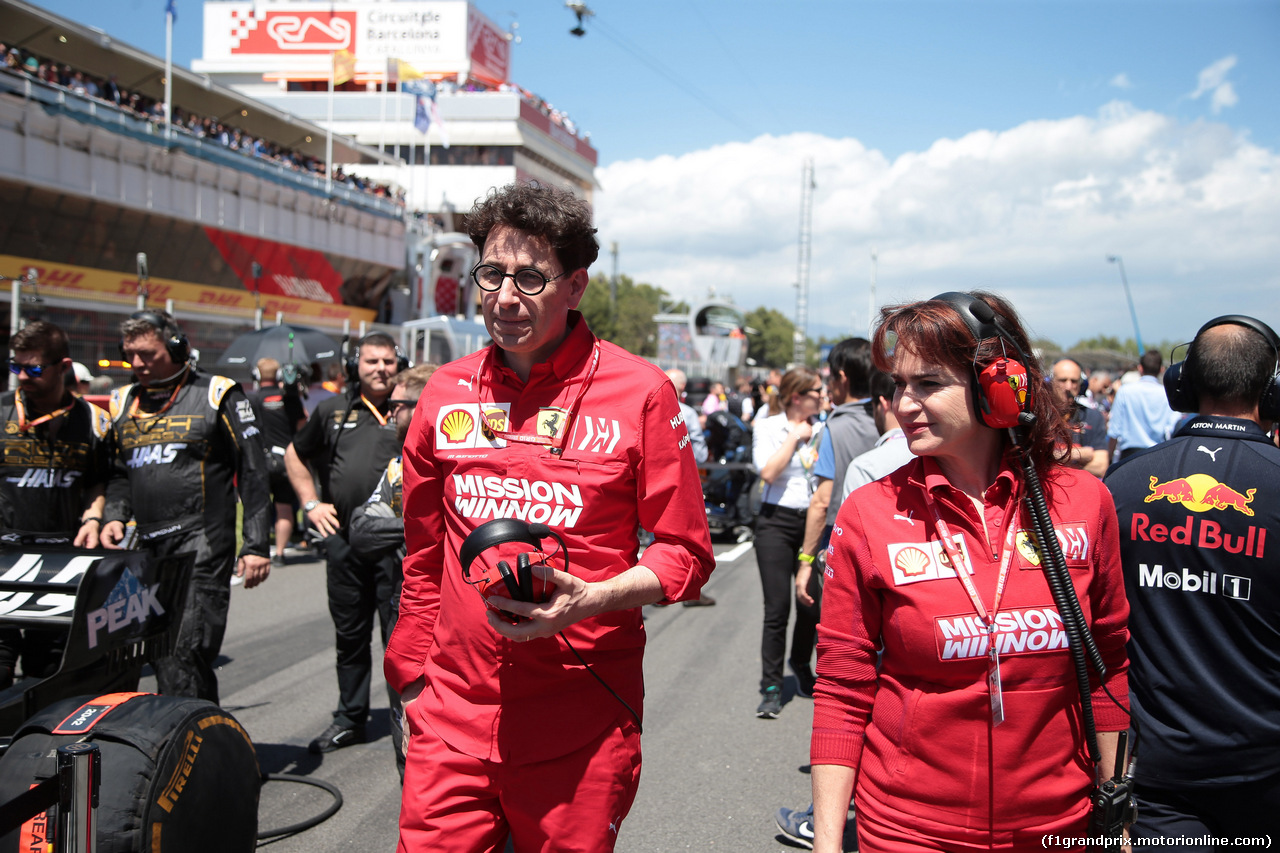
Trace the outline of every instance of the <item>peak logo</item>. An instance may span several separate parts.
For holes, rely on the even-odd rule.
[[[328,53],[340,50],[354,51],[357,13],[321,11],[294,12],[254,10],[230,10],[231,54],[285,54]]]
[[[1243,493],[1204,474],[1191,474],[1184,478],[1178,478],[1162,483],[1154,476],[1150,477],[1150,494],[1144,498],[1144,502],[1150,503],[1164,499],[1174,504],[1179,504],[1195,512],[1203,512],[1213,509],[1219,510],[1232,509],[1251,517],[1256,514],[1248,505],[1253,502],[1257,488],[1252,488]]]
[[[996,615],[994,632],[989,634],[982,619],[972,615],[935,618],[935,637],[940,660],[965,660],[985,658],[993,642],[999,655],[1042,653],[1068,649],[1068,640],[1059,614],[1052,606],[1002,610]]]
[[[888,544],[888,556],[893,569],[894,584],[898,586],[924,581],[956,577],[956,572],[941,542],[936,541]],[[965,564],[965,572],[972,575],[970,556],[961,534],[955,534],[952,539]]]
[[[102,607],[87,614],[88,648],[95,648],[99,639],[99,632],[105,630],[107,634],[112,634],[133,623],[140,626],[145,625],[151,614],[161,615],[165,613],[156,596],[158,585],[143,586],[132,572],[126,568]]]

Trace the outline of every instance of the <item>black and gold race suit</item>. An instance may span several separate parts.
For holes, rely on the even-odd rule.
[[[67,413],[31,427],[19,413],[14,390],[0,396],[0,420],[3,424],[0,446],[3,450],[3,460],[0,464],[0,543],[13,544],[67,544],[76,536],[87,505],[86,494],[94,486],[106,483],[108,459],[106,444],[109,427],[108,413],[82,399],[73,398]]]
[[[106,412],[80,398],[71,398],[67,411],[47,420],[20,413],[16,390],[0,395],[0,421],[4,422],[0,440],[4,460],[0,464],[0,544],[11,547],[38,544],[71,544],[81,526],[80,521],[89,504],[87,493],[107,480],[109,419]],[[0,689],[10,683],[21,650],[24,674],[35,677],[49,676],[59,667],[66,631],[27,629],[25,641],[17,627],[0,627]]]
[[[159,555],[191,551],[197,555],[182,627],[173,656],[154,662],[161,693],[201,697],[217,703],[217,680],[212,665],[221,645],[229,602],[229,583],[236,557],[236,484],[243,507],[241,555],[268,556],[269,533],[274,517],[270,507],[265,458],[252,405],[231,379],[192,371],[175,387],[148,389],[135,385],[113,391],[110,408],[113,440],[112,475],[107,487],[106,521],[136,519],[138,546]]]

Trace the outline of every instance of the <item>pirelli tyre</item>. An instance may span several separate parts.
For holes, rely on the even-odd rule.
[[[228,853],[254,850],[261,778],[253,743],[233,716],[206,700],[124,692],[100,697],[79,697],[58,702],[35,715],[20,728],[0,763],[0,802],[5,802],[56,773],[56,748],[77,741],[93,741],[101,750],[101,782],[96,834],[98,853],[206,853]],[[48,828],[57,824],[52,815],[41,815],[0,840],[0,853],[46,849]]]

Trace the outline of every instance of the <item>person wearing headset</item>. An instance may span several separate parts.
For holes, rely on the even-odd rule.
[[[467,216],[469,235],[482,254],[470,277],[479,290],[491,346],[437,369],[422,394],[404,448],[404,518],[407,552],[399,619],[385,658],[386,681],[403,695],[408,744],[400,822],[400,851],[493,851],[512,839],[515,850],[612,851],[639,785],[645,605],[696,599],[714,565],[700,481],[673,384],[658,367],[594,335],[577,310],[599,250],[588,204],[563,190],[532,184],[513,184],[490,193]],[[543,529],[564,541],[524,577],[554,591],[540,604],[496,594],[485,598],[464,579],[463,543],[494,520]],[[639,555],[638,529],[651,531],[654,541]],[[498,609],[527,618],[515,624],[503,620]]]
[[[325,537],[326,579],[330,613],[335,627],[336,665],[339,700],[331,722],[308,746],[317,755],[365,741],[370,708],[371,642],[375,613],[380,623],[384,646],[392,629],[391,604],[396,558],[365,559],[351,549],[348,524],[353,511],[370,496],[391,459],[399,453],[395,419],[391,417],[388,401],[394,376],[406,366],[393,338],[382,332],[371,332],[357,343],[354,355],[347,361],[347,392],[321,401],[285,451],[285,466],[308,521]]]
[[[161,694],[200,697],[218,703],[218,681],[213,665],[225,634],[232,570],[251,589],[269,575],[269,535],[272,518],[265,456],[254,410],[237,383],[225,377],[205,374],[194,367],[187,339],[169,313],[149,310],[137,312],[121,324],[122,355],[132,366],[136,382],[113,391],[108,409],[112,422],[112,471],[107,486],[101,545],[111,550],[123,547],[126,522],[136,519],[138,546],[157,556],[195,552],[196,558],[180,632],[172,655],[152,661]],[[236,557],[236,492],[243,506],[243,545]]]
[[[1131,675],[1138,757],[1136,773],[1138,816],[1130,835],[1141,839],[1257,836],[1276,831],[1280,802],[1280,576],[1276,572],[1280,527],[1280,450],[1267,437],[1280,417],[1280,342],[1271,327],[1247,315],[1226,315],[1209,321],[1198,331],[1184,359],[1165,373],[1165,389],[1172,409],[1194,415],[1168,442],[1125,458],[1111,468],[1104,481],[1116,499],[1126,589],[1131,608]],[[1178,849],[1204,851],[1214,847],[1190,845]]]
[[[1085,837],[1096,773],[1080,723],[1082,701],[1062,620],[1046,577],[1024,500],[1029,492],[1024,462],[1032,463],[1048,499],[1048,510],[1088,626],[1106,665],[1106,679],[1091,686],[1102,768],[1113,768],[1120,730],[1126,729],[1126,616],[1115,515],[1110,496],[1097,478],[1062,464],[1068,439],[1060,405],[1044,387],[1042,365],[1026,356],[1031,345],[1013,309],[1003,299],[984,293],[948,293],[927,301],[884,308],[873,341],[874,364],[894,377],[893,412],[916,459],[858,491],[837,513],[828,555],[820,626],[811,755],[815,851],[838,852],[852,795],[861,851],[949,850],[1042,850],[1043,836]],[[1032,418],[1016,447],[1006,427]]]

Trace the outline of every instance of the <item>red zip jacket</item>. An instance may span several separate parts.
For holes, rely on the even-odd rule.
[[[407,551],[399,619],[384,658],[387,680],[398,691],[423,675],[427,686],[413,709],[454,749],[487,760],[526,763],[560,756],[587,744],[626,711],[582,666],[558,636],[514,644],[489,627],[480,595],[462,579],[458,552],[467,534],[490,518],[514,516],[547,524],[567,541],[571,573],[591,583],[615,577],[637,564],[639,526],[655,535],[641,562],[659,577],[667,602],[696,598],[714,566],[698,474],[673,386],[659,368],[593,335],[578,312],[571,313],[572,332],[548,361],[534,366],[526,384],[501,363],[492,347],[439,368],[424,389],[404,450],[404,517]],[[643,696],[642,659],[645,636],[640,607],[583,620],[563,632],[601,678],[639,713]],[[586,380],[586,392],[568,420],[568,439],[559,458],[545,446],[487,437],[479,427],[482,415],[505,431],[530,435],[561,427]]]
[[[1021,531],[1030,525],[1012,468],[1006,465],[984,498],[990,545],[969,498],[951,487],[932,458],[919,458],[857,492],[839,511],[829,550],[821,620],[811,762],[856,767],[855,806],[885,821],[972,840],[967,830],[1010,832],[1086,818],[1094,775],[1084,744],[1079,693],[1062,624],[1034,549]],[[1057,466],[1044,484],[1055,529],[1083,611],[1108,670],[1107,687],[1127,706],[1127,608],[1120,565],[1117,521],[1111,496],[1095,477]],[[1008,523],[1019,524],[1015,550],[996,621],[1005,721],[993,728],[987,681],[987,638],[968,595],[944,554],[923,490],[928,488],[948,528],[975,569],[974,584],[985,608],[992,606]],[[1099,731],[1124,730],[1128,720],[1095,683],[1092,698]]]

